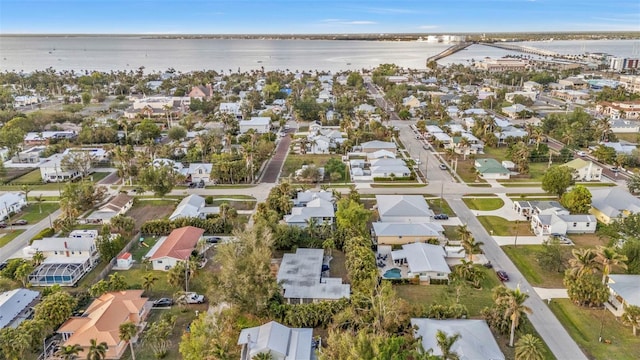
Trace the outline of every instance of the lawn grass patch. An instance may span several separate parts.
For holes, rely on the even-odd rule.
[[[340,159],[340,155],[322,154],[306,154],[302,155],[296,154],[291,154],[287,156],[287,157],[282,170],[281,177],[287,177],[293,174],[304,165],[315,164],[316,167],[322,167],[327,163],[329,159],[334,158]]]
[[[614,183],[602,182],[578,182],[580,183],[576,183],[576,185],[581,185],[587,187],[611,187],[616,186],[618,185]]]
[[[35,169],[35,170],[29,172],[12,181],[12,184],[38,184],[42,183],[42,179],[40,170],[39,169]]]
[[[110,172],[95,172],[90,175],[90,176],[95,184],[96,183],[105,178],[112,173]]]
[[[478,290],[470,286],[461,286],[459,293],[457,287],[452,285],[395,285],[394,287],[400,297],[412,304],[426,307],[435,304],[455,304],[457,298],[460,304],[465,305],[469,313],[470,317],[479,318],[483,308],[489,307],[493,304],[492,293],[493,288],[500,285],[499,281],[492,270],[481,267],[479,267],[486,275],[481,284],[482,288]]]
[[[236,184],[238,185],[232,184],[221,184],[219,185],[213,185],[205,186],[206,189],[239,189],[252,188],[256,186],[255,184]]]
[[[55,212],[59,207],[59,203],[55,202],[44,202],[40,204],[36,203],[32,203],[23,209],[22,212],[13,217],[10,221],[14,221],[20,219],[28,221],[31,224],[36,223],[46,218],[51,213]]]
[[[471,184],[486,183],[486,181],[478,176],[476,169],[474,167],[474,160],[470,159],[465,160],[458,160],[457,165],[457,173],[464,182]]]
[[[501,217],[495,216],[477,216],[478,221],[481,223],[487,232],[493,231],[493,235],[498,236],[516,236],[516,224],[517,226],[517,234],[522,236],[526,236],[533,235],[530,228],[530,223],[525,221],[521,221],[517,223],[517,225],[515,221],[509,221]]]
[[[501,246],[503,250],[509,257],[519,270],[531,285],[546,288],[564,288],[563,282],[564,273],[551,270],[541,267],[537,260],[539,254],[543,252],[544,245],[535,245],[517,246],[510,245],[506,246]],[[565,258],[568,259],[571,253],[571,247],[564,246],[560,248]]]
[[[427,184],[420,183],[416,183],[415,180],[411,180],[410,182],[406,183],[399,183],[395,184],[391,183],[382,183],[370,184],[371,189],[372,188],[414,188],[425,187],[426,185]]]
[[[626,141],[634,144],[639,142],[640,138],[640,135],[637,133],[614,133],[614,134],[618,139],[619,140]]]
[[[574,304],[568,299],[555,299],[550,303],[550,308],[572,337],[591,359],[608,360],[634,360],[640,358],[640,337],[634,337],[631,328],[623,326],[608,310],[580,307]],[[604,342],[598,342],[601,333]],[[604,343],[607,339],[611,344]],[[602,326],[602,333],[600,332]]]
[[[13,240],[25,231],[24,229],[14,230],[12,231],[8,229],[7,229],[2,230],[6,232],[3,233],[5,234],[0,237],[0,248],[4,246]]]
[[[488,147],[488,146],[483,149],[484,155],[484,158],[490,157],[500,162],[504,160],[510,160],[508,157],[507,153],[508,147]]]
[[[451,217],[456,216],[455,212],[453,211],[445,199],[438,198],[436,199],[426,199],[427,203],[428,203],[430,208],[437,214],[446,214]]]
[[[464,203],[466,204],[469,209],[473,210],[486,211],[490,211],[499,209],[504,206],[504,201],[497,197],[484,197],[480,198],[472,197],[463,198]]]
[[[444,230],[444,234],[447,239],[455,241],[455,240],[459,240],[459,235],[457,232],[458,226],[450,225],[443,225]]]

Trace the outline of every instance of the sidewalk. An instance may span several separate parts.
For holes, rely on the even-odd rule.
[[[542,245],[544,238],[535,236],[518,236],[516,241],[515,236],[492,236],[493,238],[499,246],[512,245]]]
[[[533,289],[538,295],[541,299],[546,300],[557,298],[568,298],[567,289],[554,289],[544,288],[532,287]]]

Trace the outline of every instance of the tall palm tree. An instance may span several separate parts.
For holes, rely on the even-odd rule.
[[[515,360],[540,360],[544,359],[544,349],[542,343],[540,339],[531,334],[526,334],[519,339],[516,344],[515,355]]]
[[[532,309],[523,304],[529,296],[528,294],[521,292],[519,286],[515,289],[508,289],[501,297],[497,299],[497,302],[505,305],[505,317],[507,317],[511,320],[510,339],[509,346],[513,347],[514,343],[515,331],[519,324],[521,318],[525,313],[532,314]]]
[[[28,205],[28,200],[29,200],[28,196],[30,191],[32,190],[30,186],[28,185],[22,185],[21,187],[21,191],[24,195],[25,197],[25,201]]]
[[[627,325],[632,326],[633,330],[633,335],[637,337],[637,328],[640,327],[640,307],[632,305],[627,305],[621,319],[623,324]]]
[[[153,273],[149,273],[143,276],[143,282],[142,286],[146,294],[148,294],[153,286],[156,282],[159,279]]]
[[[40,265],[45,260],[45,256],[43,252],[41,251],[35,251],[37,252],[33,255],[32,260],[34,267],[36,267]]]
[[[465,241],[471,237],[472,235],[471,231],[469,230],[466,224],[462,224],[464,225],[459,225],[456,229],[456,233],[459,237],[460,241],[464,242]]]
[[[106,354],[108,349],[108,346],[106,342],[97,343],[97,339],[90,339],[90,346],[87,353],[87,360],[103,360],[106,358]]]
[[[124,323],[120,324],[119,329],[119,339],[128,343],[129,344],[132,360],[135,360],[135,353],[133,348],[133,344],[132,340],[136,335],[138,331],[136,324],[129,321]]]
[[[437,345],[441,352],[442,353],[439,358],[443,360],[459,360],[460,358],[459,354],[458,354],[452,350],[453,345],[460,339],[461,335],[457,333],[449,337],[443,330],[437,330],[436,337]]]
[[[596,251],[597,257],[597,261],[601,264],[602,268],[603,275],[602,280],[603,284],[606,284],[607,279],[613,266],[617,266],[621,268],[626,270],[627,266],[625,262],[628,261],[627,256],[620,254],[612,247],[598,246]]]
[[[573,249],[572,253],[574,257],[569,260],[570,269],[569,270],[571,275],[576,276],[581,276],[585,274],[591,274],[596,271],[597,263],[597,253],[591,248],[584,248],[580,249]]]
[[[473,254],[478,254],[481,250],[481,246],[485,244],[484,243],[480,241],[476,241],[474,237],[472,236],[467,236],[469,237],[465,237],[462,241],[462,245],[466,252],[470,261],[472,258]]]
[[[57,350],[56,355],[64,360],[73,360],[78,358],[78,354],[82,351],[82,347],[78,344],[73,344],[75,345],[68,345],[60,347],[58,351]]]

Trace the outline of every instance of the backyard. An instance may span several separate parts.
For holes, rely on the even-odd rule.
[[[624,327],[608,310],[593,308],[580,307],[574,304],[568,299],[555,299],[550,303],[550,308],[572,337],[590,358],[601,360],[634,360],[640,358],[640,337],[634,337],[630,327]],[[597,341],[601,335],[604,342]]]
[[[334,158],[340,159],[340,155],[318,154],[306,154],[302,155],[294,154],[289,154],[287,157],[282,170],[281,177],[287,177],[293,174],[304,165],[315,164],[317,167],[321,167],[325,165],[329,159]]]
[[[501,217],[495,216],[477,216],[478,220],[489,233],[496,236],[513,236],[517,235],[526,236],[532,236],[533,234],[530,227],[530,223],[526,221],[521,221],[517,222],[513,221],[509,221]]]

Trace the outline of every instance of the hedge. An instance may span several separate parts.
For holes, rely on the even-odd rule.
[[[30,240],[30,245],[33,241],[37,240],[40,240],[46,237],[52,237],[55,233],[54,229],[50,228],[46,228],[42,230],[37,234]]]

